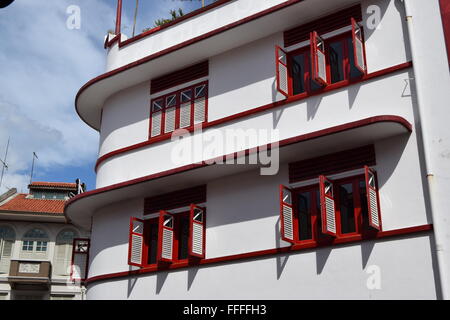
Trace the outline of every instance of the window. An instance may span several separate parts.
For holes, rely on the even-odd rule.
[[[130,227],[129,258],[129,264],[141,267],[148,265],[154,265],[160,262],[170,263],[179,262],[185,262],[192,258],[204,258],[205,246],[205,209],[192,204],[189,211],[172,214],[167,211],[161,210],[158,218],[154,218],[146,220],[131,218]]]
[[[314,92],[319,91],[328,86],[339,83],[351,83],[353,80],[361,78],[366,72],[363,33],[362,29],[353,18],[349,21],[353,30],[324,40],[316,31],[311,32],[310,37],[310,45],[287,53],[277,46],[276,51],[277,77],[277,90],[285,96],[303,94],[307,95]]]
[[[33,228],[26,232],[23,239],[22,244],[21,258],[25,258],[38,259],[45,258],[47,254],[48,244],[48,236],[45,231],[38,228]]]
[[[207,118],[207,93],[208,87],[207,83],[202,83],[179,90],[154,99],[151,101],[150,124],[150,139],[164,134],[168,134],[179,128],[187,128],[205,122]]]
[[[11,256],[12,258],[13,249],[15,241],[15,232],[11,227],[7,226],[0,226],[0,274],[5,273],[9,273],[10,264]]]
[[[54,259],[53,268],[55,275],[66,276],[70,275],[70,268],[72,253],[73,240],[78,237],[77,233],[73,230],[69,229],[64,229],[58,234],[56,238]]]
[[[90,240],[88,239],[79,238],[79,239],[73,239],[71,268],[70,277],[72,281],[79,280],[83,281],[87,278],[88,272],[89,257],[90,245]]]
[[[282,222],[282,239],[293,244],[311,242],[326,242],[336,238],[357,235],[368,236],[381,229],[381,220],[379,212],[378,195],[376,184],[376,173],[371,169],[365,166],[365,174],[332,181],[324,176],[319,177],[319,184],[292,189],[281,186],[280,192],[281,202],[280,218]]]

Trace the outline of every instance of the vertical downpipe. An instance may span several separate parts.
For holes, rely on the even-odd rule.
[[[436,194],[434,186],[434,176],[433,163],[431,160],[431,150],[430,143],[432,139],[429,128],[430,122],[429,120],[432,116],[430,108],[425,108],[426,104],[422,95],[421,87],[428,85],[423,83],[420,65],[425,57],[420,57],[417,49],[418,45],[415,39],[414,24],[414,20],[410,8],[410,0],[402,0],[404,4],[405,8],[407,26],[413,64],[414,74],[414,81],[416,89],[417,106],[420,120],[420,125],[422,137],[427,181],[427,185],[429,193],[429,198],[434,234],[436,253],[438,265],[439,278],[442,294],[442,298],[446,300],[450,299],[448,284],[448,271],[446,268],[446,252],[442,244],[445,240],[445,226],[441,225],[442,220],[438,218],[440,213],[436,205]]]

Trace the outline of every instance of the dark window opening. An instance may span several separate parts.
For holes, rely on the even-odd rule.
[[[331,79],[331,83],[336,83],[345,80],[344,69],[344,46],[342,41],[338,41],[330,43],[328,48],[329,52],[329,60]]]
[[[302,93],[306,91],[305,82],[305,69],[306,71],[305,64],[306,66],[305,58],[305,54],[300,54],[292,57],[292,77],[293,93],[294,95]]]
[[[340,215],[341,233],[344,234],[348,233],[352,233],[356,231],[355,226],[355,215],[354,196],[352,183],[346,183],[348,184],[339,185],[338,189],[339,191],[339,209]]]
[[[189,217],[187,214],[183,214],[178,217],[178,223],[177,238],[176,236],[178,243],[178,260],[188,259],[188,252],[189,230]]]
[[[299,240],[305,240],[312,239],[312,223],[311,219],[312,215],[311,208],[311,194],[308,192],[298,193],[298,204],[299,236]]]
[[[154,264],[157,262],[157,258],[158,238],[158,222],[157,220],[154,222],[149,224],[148,228],[149,238],[148,236],[149,241],[148,246],[148,264]]]

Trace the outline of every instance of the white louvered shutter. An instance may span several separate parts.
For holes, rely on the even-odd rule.
[[[291,189],[288,188],[280,184],[280,214],[281,234],[282,240],[286,241],[290,243],[295,243],[294,228],[294,213],[292,193]]]
[[[281,47],[277,46],[276,47],[276,80],[277,90],[282,94],[287,97],[288,97],[289,93],[288,71],[287,54]]]
[[[152,103],[151,120],[151,131],[150,133],[151,137],[155,137],[160,135],[161,134],[162,124],[162,116],[163,110],[162,112],[164,100],[160,99],[160,100],[155,101]]]
[[[197,124],[202,123],[206,121],[206,110],[207,96],[207,92],[208,88],[206,84],[202,84],[194,88],[194,124]]]
[[[7,274],[9,273],[10,263],[14,241],[5,239],[0,239],[0,274],[3,273]]]
[[[324,86],[328,84],[326,66],[325,42],[322,38],[318,36],[317,32],[314,31],[310,33],[311,64],[312,80],[318,84]]]
[[[87,269],[88,269],[89,257],[90,239],[74,239],[73,242],[72,258],[71,269],[71,280],[80,280],[82,281],[86,280],[88,274]]]
[[[375,171],[371,169],[367,166],[365,166],[365,173],[366,187],[369,221],[369,225],[373,228],[380,231],[382,230],[381,225],[381,219],[379,210],[378,197],[378,193],[376,179]]]
[[[144,232],[144,221],[140,219],[132,217],[130,220],[129,249],[128,260],[128,264],[134,266],[142,267],[143,265]]]
[[[55,267],[54,265],[56,275],[69,275],[70,271],[70,266],[72,254],[72,244],[70,243],[57,243],[56,245],[55,262]]]
[[[336,219],[335,204],[334,193],[334,189],[332,181],[328,179],[324,176],[319,176],[320,194],[320,203],[321,211],[322,229],[322,233],[327,234],[332,236],[336,236],[337,232]]]
[[[158,234],[158,260],[165,262],[173,262],[173,254],[174,232],[174,216],[166,211],[162,210],[160,211],[159,228],[160,232]]]
[[[164,133],[169,133],[174,131],[175,129],[176,112],[176,108],[175,107],[171,107],[171,108],[166,109],[165,114],[165,120]]]
[[[190,255],[196,257],[201,258],[205,258],[205,249],[204,251],[205,243],[205,209],[195,205],[191,205],[190,212],[190,238],[189,251]]]
[[[192,90],[190,89],[188,90],[182,91],[180,95],[180,109],[179,124],[179,128],[185,128],[191,126],[192,94]]]
[[[355,65],[361,73],[365,74],[367,73],[367,69],[364,57],[364,49],[363,44],[362,31],[360,27],[354,18],[351,18],[352,30],[352,41],[353,47],[354,61]]]

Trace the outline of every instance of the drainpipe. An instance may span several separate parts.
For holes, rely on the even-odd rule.
[[[420,126],[423,143],[423,148],[427,181],[429,194],[429,202],[433,224],[435,247],[438,266],[439,279],[441,288],[442,298],[447,301],[450,298],[448,276],[448,269],[446,265],[448,252],[446,246],[446,234],[448,226],[443,223],[443,217],[446,213],[438,209],[437,201],[439,201],[439,196],[436,191],[435,180],[435,170],[432,159],[432,150],[431,143],[434,137],[431,133],[433,112],[432,108],[429,108],[423,96],[422,88],[431,85],[423,80],[422,65],[426,58],[420,55],[419,45],[415,39],[414,24],[414,18],[411,13],[411,0],[401,0],[404,4],[411,52],[414,72],[414,80],[416,91],[417,106],[420,120]]]

